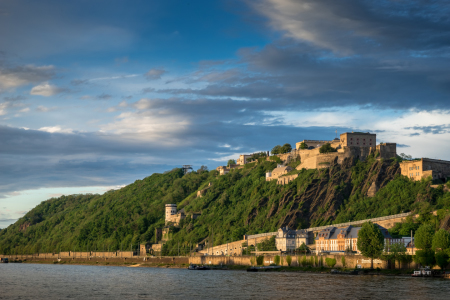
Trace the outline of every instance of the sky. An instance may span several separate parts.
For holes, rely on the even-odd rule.
[[[446,0],[228,0],[153,1],[81,0],[68,1],[48,0],[1,0],[0,5],[0,228],[5,228],[42,201],[65,194],[100,193],[126,185],[148,176],[188,164],[197,169],[204,165],[212,169],[239,155],[268,150],[279,144],[294,144],[304,139],[334,139],[336,132],[360,131],[377,133],[377,142],[397,142],[397,152],[422,157],[450,160],[450,2]]]

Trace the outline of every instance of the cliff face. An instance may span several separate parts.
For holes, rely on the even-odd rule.
[[[389,160],[385,161],[375,160],[369,167],[365,175],[356,173],[355,166],[356,162],[354,157],[345,158],[342,164],[337,164],[336,159],[329,168],[320,170],[318,178],[313,180],[304,188],[304,192],[299,194],[294,195],[293,190],[287,190],[279,203],[272,206],[267,217],[269,218],[282,211],[288,205],[292,203],[286,215],[281,221],[280,226],[288,226],[293,228],[309,226],[313,224],[317,224],[327,220],[331,221],[336,218],[337,212],[344,203],[344,199],[348,199],[357,193],[371,196],[374,190],[373,185],[378,190],[382,188],[394,178],[396,174],[400,174],[400,169],[398,164]]]

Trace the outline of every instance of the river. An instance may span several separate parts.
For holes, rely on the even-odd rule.
[[[191,271],[184,269],[147,268],[65,265],[31,264],[10,264],[0,264],[0,299],[196,299],[384,299],[448,299],[450,292],[450,280],[441,279],[379,276],[352,276],[306,273],[249,273],[241,271]]]

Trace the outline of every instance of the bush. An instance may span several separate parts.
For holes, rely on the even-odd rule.
[[[274,259],[274,263],[277,265],[280,265],[280,256],[278,255],[276,255]]]
[[[302,260],[302,265],[303,267],[307,266],[307,262],[306,255],[305,255]]]
[[[326,258],[326,264],[331,268],[333,268],[336,264],[336,259],[334,258]]]
[[[440,251],[435,254],[435,260],[437,265],[443,270],[447,266],[449,261],[449,257],[447,253],[444,251]]]
[[[315,264],[316,267],[318,267],[318,261],[319,263],[318,258],[317,256],[316,256],[314,256]]]
[[[308,149],[308,147],[306,143],[302,142],[300,145],[300,149]]]
[[[345,269],[346,260],[345,262],[345,258],[343,255],[341,258],[342,265]]]
[[[319,148],[319,152],[322,153],[326,153],[337,152],[337,149],[333,148],[330,143],[327,143],[323,145]]]
[[[251,265],[255,265],[256,261],[256,259],[253,255],[250,259],[250,261]]]
[[[292,261],[292,257],[288,255],[286,258],[286,263],[287,261],[288,266],[291,266]]]
[[[314,266],[314,258],[312,255],[310,258],[310,265],[313,266]]]
[[[264,256],[257,256],[256,261],[258,266],[259,264],[260,266],[263,265],[264,260]]]

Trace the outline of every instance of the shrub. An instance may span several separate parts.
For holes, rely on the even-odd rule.
[[[342,265],[345,269],[346,260],[345,262],[345,258],[343,255],[341,258]]]
[[[315,264],[316,267],[318,267],[318,257],[316,256],[314,256]]]
[[[302,260],[302,265],[304,268],[307,264],[307,262],[306,255],[305,255]]]
[[[310,265],[313,266],[314,266],[314,258],[312,255],[310,258]]]
[[[292,261],[292,257],[288,255],[286,258],[286,263],[287,261],[288,266],[291,266]]]
[[[253,255],[250,259],[250,261],[251,265],[255,265],[256,261],[256,259]]]
[[[280,265],[280,256],[278,255],[276,255],[274,259],[274,263],[277,265]]]
[[[264,256],[257,256],[256,261],[258,266],[259,265],[263,265],[264,260]]]
[[[283,265],[284,263],[284,258],[282,256],[281,259],[280,265]]]
[[[331,268],[333,268],[336,264],[336,259],[334,258],[326,258],[326,264]]]
[[[319,152],[321,153],[324,153],[337,152],[337,149],[333,148],[330,143],[327,143],[323,145],[319,148]]]

